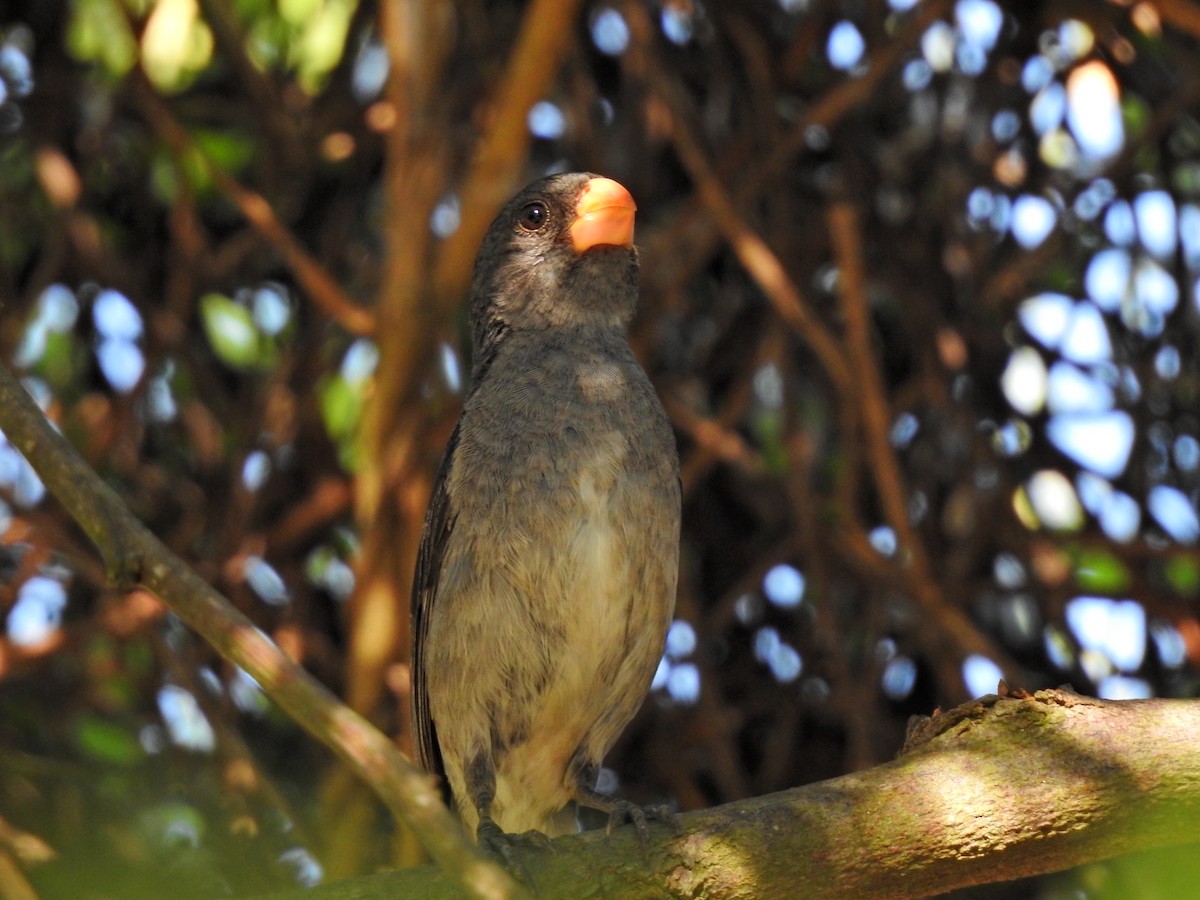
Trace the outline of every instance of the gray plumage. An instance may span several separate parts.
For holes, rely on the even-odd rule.
[[[471,830],[560,833],[572,828],[571,800],[610,811],[627,806],[595,792],[594,782],[601,760],[641,704],[660,657],[675,601],[680,517],[678,462],[673,433],[652,387],[628,345],[626,331],[637,301],[637,255],[632,246],[632,200],[629,204],[629,246],[601,244],[576,250],[581,231],[573,230],[586,191],[625,190],[587,174],[569,174],[542,179],[522,191],[498,214],[479,251],[472,288],[473,372],[464,408],[438,473],[420,550],[413,599],[414,729],[421,765],[446,777],[465,823]]]

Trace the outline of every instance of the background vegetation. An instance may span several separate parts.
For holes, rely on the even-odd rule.
[[[53,420],[148,526],[315,675],[405,742],[408,585],[431,475],[456,414],[468,365],[461,303],[478,239],[500,201],[548,169],[594,170],[622,180],[638,200],[643,292],[632,338],[677,428],[685,488],[684,558],[677,616],[651,697],[609,760],[603,783],[633,799],[694,809],[826,778],[892,758],[910,716],[994,690],[1000,677],[1028,689],[1065,683],[1104,697],[1196,696],[1200,589],[1200,353],[1200,7],[1186,0],[1014,3],[985,0],[756,0],[747,3],[262,0],[8,0],[0,13],[0,354]],[[264,697],[255,682],[202,644],[148,592],[113,592],[94,553],[12,445],[0,444],[0,612],[0,895],[16,897],[205,897],[251,893],[371,870],[405,858],[374,801]],[[1120,896],[1130,865],[1117,862],[988,896]]]

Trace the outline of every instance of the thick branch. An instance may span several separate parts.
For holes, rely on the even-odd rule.
[[[7,370],[0,366],[0,426],[11,443],[23,453],[52,492],[98,548],[112,582],[123,589],[141,585],[161,598],[178,616],[227,659],[244,669],[257,681],[267,695],[307,731],[329,747],[369,784],[394,814],[414,830],[431,856],[474,897],[514,897],[515,886],[500,869],[478,857],[457,823],[443,805],[431,778],[406,760],[390,741],[342,703],[280,650],[262,631],[164,546],[129,510],[48,422],[31,398]]]
[[[832,780],[683,816],[679,834],[655,828],[653,846],[644,860],[630,827],[607,836],[601,830],[556,840],[554,853],[530,853],[524,861],[542,896],[577,896],[580,884],[605,897],[672,898],[736,897],[875,898],[882,900],[928,897],[955,889],[1067,869],[1089,861],[1200,840],[1200,702],[1168,700],[1105,702],[1056,690],[1019,698],[986,697],[925,722],[919,742],[894,762]],[[304,892],[310,900],[404,896],[451,897],[456,889],[426,866]]]

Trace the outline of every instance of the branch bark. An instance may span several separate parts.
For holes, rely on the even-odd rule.
[[[1200,702],[1175,700],[1103,701],[1055,690],[1009,697],[989,696],[924,721],[902,755],[893,762],[829,781],[681,816],[678,834],[656,827],[650,852],[643,858],[631,827],[608,836],[598,831],[556,839],[553,852],[530,854],[524,861],[540,895],[579,896],[581,884],[608,898],[802,897],[812,900],[870,897],[885,900],[928,897],[959,888],[1064,870],[1093,860],[1200,841]],[[405,896],[452,897],[456,887],[426,866],[304,891],[306,900]]]

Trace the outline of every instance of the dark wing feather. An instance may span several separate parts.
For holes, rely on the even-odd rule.
[[[456,426],[446,449],[435,480],[418,554],[412,596],[412,631],[413,637],[412,660],[412,699],[414,736],[419,764],[427,771],[443,779],[445,774],[434,725],[430,715],[426,671],[426,642],[444,554],[456,517],[452,509],[447,489],[447,480],[458,442],[460,426]]]
[[[443,787],[449,800],[449,787],[445,780],[445,770],[429,707],[425,654],[430,619],[438,588],[444,554],[458,513],[452,507],[447,485],[450,471],[459,444],[462,421],[460,417],[449,440],[436,476],[419,549],[412,593],[412,699],[414,736],[419,764],[427,771],[443,779]],[[508,330],[504,322],[493,320],[481,333],[482,344],[477,350],[479,356],[466,400],[470,398],[490,367]]]

